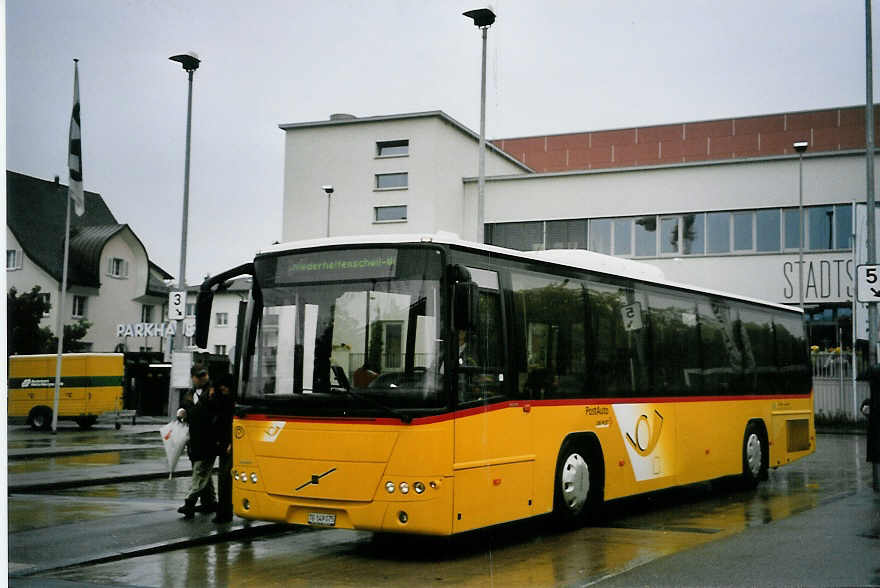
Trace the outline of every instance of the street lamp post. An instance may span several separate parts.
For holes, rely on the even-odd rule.
[[[333,185],[325,185],[321,187],[327,196],[327,204],[326,227],[326,237],[330,237],[330,224],[331,202],[331,197],[334,191]]]
[[[193,74],[200,64],[200,59],[193,51],[169,57],[172,61],[179,62],[188,75],[187,119],[186,126],[184,182],[180,260],[178,287],[181,292],[186,292],[186,262],[188,219],[190,162],[191,134],[192,102]],[[183,320],[178,320],[172,339],[171,347],[173,351],[175,338],[183,342]],[[178,399],[176,395],[169,393],[169,416],[173,416],[178,407]],[[169,391],[173,388],[173,382],[170,382]]]
[[[799,213],[799,245],[798,249],[799,285],[799,305],[802,311],[804,310],[803,275],[803,258],[804,236],[803,196],[803,153],[808,149],[809,143],[805,141],[802,141],[793,143],[793,147],[799,155],[799,203],[798,207]]]
[[[194,51],[169,57],[169,59],[180,63],[188,75],[188,90],[185,159],[182,224],[179,282],[180,291],[186,291],[186,283],[185,278],[188,220],[189,181],[190,169],[191,128],[192,104],[193,73],[200,66],[200,60]]]
[[[485,115],[486,93],[486,63],[487,41],[487,30],[495,22],[496,16],[490,8],[482,8],[464,12],[463,15],[473,20],[475,26],[481,29],[482,39],[481,84],[481,99],[480,122],[478,184],[477,223],[477,242],[484,243],[484,233],[485,185]]]

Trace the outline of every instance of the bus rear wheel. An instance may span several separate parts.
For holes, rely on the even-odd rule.
[[[602,500],[603,490],[603,479],[600,461],[587,443],[566,441],[563,445],[558,457],[554,485],[554,515],[558,522],[565,527],[579,526],[596,516]]]
[[[30,411],[29,418],[30,425],[33,430],[49,430],[51,427],[52,415],[52,411],[50,408],[43,406],[37,406]]]
[[[746,428],[743,443],[742,454],[743,472],[741,477],[742,485],[746,488],[755,488],[760,480],[766,479],[769,460],[768,447],[766,437],[761,427],[756,422],[750,422]]]

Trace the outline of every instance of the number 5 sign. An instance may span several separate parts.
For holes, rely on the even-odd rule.
[[[857,301],[862,303],[873,302],[880,302],[880,265],[857,265]]]
[[[185,318],[186,296],[186,291],[171,291],[169,295],[168,316],[169,320],[181,320]]]

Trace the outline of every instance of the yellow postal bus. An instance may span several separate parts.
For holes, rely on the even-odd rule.
[[[123,354],[78,353],[63,355],[58,410],[58,419],[74,420],[83,430],[91,427],[101,415],[110,414],[116,419],[117,429],[121,415],[124,366]],[[52,420],[57,354],[9,356],[9,376],[8,415],[11,419],[24,417],[33,429],[50,429]]]
[[[769,472],[815,450],[811,380],[802,314],[798,309],[669,282],[653,266],[584,251],[521,252],[461,241],[449,235],[335,238],[281,245],[258,255],[255,261],[204,283],[199,301],[197,338],[205,341],[213,289],[239,274],[253,274],[253,287],[243,323],[237,413],[233,425],[234,512],[241,517],[304,525],[446,535],[547,513],[574,524],[588,519],[606,500],[734,475],[751,487]]]

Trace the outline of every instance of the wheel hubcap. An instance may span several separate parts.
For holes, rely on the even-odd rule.
[[[589,478],[589,469],[587,463],[579,454],[573,453],[568,456],[563,465],[561,479],[561,485],[562,495],[566,505],[571,512],[576,514],[581,510],[586,502],[590,487]]]
[[[753,433],[747,438],[746,449],[746,455],[748,467],[751,474],[755,477],[759,475],[762,463],[762,449],[760,440],[757,434]]]

